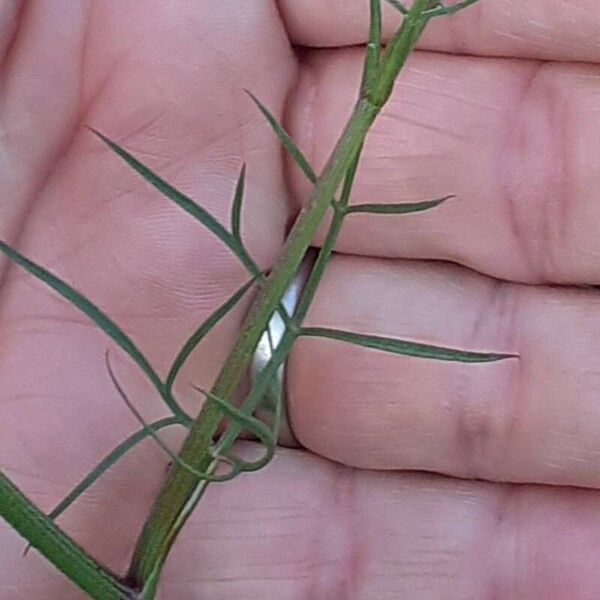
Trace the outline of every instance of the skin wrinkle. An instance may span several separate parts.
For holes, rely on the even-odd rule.
[[[573,185],[578,179],[570,152],[575,148],[576,140],[568,135],[573,115],[570,105],[562,97],[562,89],[559,85],[562,67],[551,63],[539,63],[524,89],[519,106],[511,117],[512,127],[506,127],[510,134],[505,142],[508,148],[518,148],[518,160],[512,160],[510,169],[505,168],[500,156],[500,177],[505,180],[504,186],[509,216],[515,239],[522,250],[522,257],[531,274],[532,282],[540,284],[547,283],[569,277],[569,257],[572,244],[568,239],[575,211],[577,187]],[[535,188],[527,187],[525,193],[518,194],[518,187],[530,178],[530,172],[535,177],[541,168],[537,162],[540,152],[547,152],[541,181]],[[521,128],[531,114],[543,115],[543,121],[528,130],[525,138]],[[541,132],[549,140],[543,149],[531,145]],[[550,75],[556,76],[551,80],[552,88],[546,81]],[[525,194],[533,200],[533,209]]]
[[[451,131],[447,128],[443,128],[424,121],[410,118],[404,115],[396,114],[391,112],[387,112],[382,114],[380,121],[381,125],[384,126],[386,119],[417,126],[422,129],[436,133],[442,134],[442,136],[453,138],[459,140],[465,140],[469,138],[466,135],[458,132]]]
[[[550,114],[551,131],[555,134],[551,141],[552,155],[552,172],[548,188],[555,191],[546,196],[546,202],[539,213],[544,216],[542,231],[543,240],[542,263],[548,281],[552,273],[561,272],[559,257],[562,253],[562,248],[567,240],[571,213],[569,200],[573,200],[574,191],[568,183],[576,180],[568,151],[574,148],[575,141],[568,136],[571,113],[566,102],[562,101],[559,91],[555,89],[550,98],[549,110]]]
[[[488,576],[490,580],[488,591],[490,600],[517,600],[522,597],[519,592],[522,579],[519,572],[522,563],[521,554],[521,516],[519,487],[513,484],[505,484],[498,489],[497,500],[492,512],[492,531],[489,537],[492,541],[492,546],[499,556],[494,553],[494,560]]]
[[[515,163],[520,166],[523,164],[523,157],[525,150],[520,139],[522,133],[519,125],[518,116],[522,110],[526,99],[544,63],[538,63],[524,84],[523,89],[513,111],[507,115],[506,136],[499,142],[498,173],[500,187],[506,200],[506,206],[507,222],[517,244],[521,249],[522,257],[533,276],[537,278],[535,264],[531,256],[531,251],[528,244],[529,235],[523,230],[515,197],[515,185],[521,174],[516,172],[514,167]],[[502,154],[514,152],[518,147],[518,157],[516,161],[507,162]]]
[[[503,455],[502,449],[506,447],[511,439],[518,424],[520,406],[518,388],[514,381],[507,385],[512,393],[503,394],[504,405],[485,408],[478,393],[471,389],[472,374],[458,371],[453,388],[453,403],[456,407],[456,448],[465,472],[469,478],[487,480],[497,467],[493,458],[495,454]],[[499,280],[492,280],[489,285],[489,293],[485,295],[475,316],[471,332],[467,337],[467,347],[481,348],[481,339],[489,339],[488,325],[493,325],[495,346],[503,352],[519,353],[517,341],[521,325],[519,295],[519,291],[515,286]],[[514,371],[522,372],[519,358],[519,366],[511,370],[511,376]],[[493,450],[499,447],[501,451],[497,453]]]
[[[364,558],[361,546],[360,530],[357,519],[356,469],[332,464],[331,469],[333,484],[330,488],[331,492],[330,503],[330,513],[325,515],[329,522],[337,525],[332,532],[332,537],[339,536],[338,556],[332,555],[330,546],[321,547],[318,553],[317,572],[306,597],[317,600],[352,600],[356,598],[363,570]],[[323,536],[317,519],[316,539],[322,542],[329,536]],[[324,557],[331,558],[329,565],[323,562]],[[328,531],[329,525],[325,525],[324,531]]]
[[[405,89],[415,90],[423,92],[427,94],[434,93],[441,98],[453,100],[459,100],[463,106],[479,109],[488,109],[492,111],[496,111],[498,107],[475,98],[471,98],[463,94],[453,93],[448,92],[444,89],[436,90],[432,90],[430,86],[420,85],[406,80],[403,84]],[[438,83],[443,86],[448,84],[447,79],[428,72],[422,69],[412,67],[411,72],[415,74],[437,80]]]

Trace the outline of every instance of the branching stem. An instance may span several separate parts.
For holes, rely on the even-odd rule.
[[[244,323],[239,337],[210,393],[225,400],[231,400],[239,386],[251,360],[253,352],[298,268],[342,181],[356,161],[368,131],[390,95],[397,76],[427,22],[424,13],[434,5],[431,0],[416,0],[382,58],[377,81],[372,82],[361,96],[329,160],[315,184],[311,199],[306,209],[301,212],[271,273],[264,281]],[[162,566],[178,533],[198,502],[206,486],[206,482],[199,481],[192,473],[174,464],[140,536],[127,579],[134,586],[142,589],[141,597],[145,600],[153,599]],[[180,452],[181,461],[203,472],[209,471],[214,460],[210,452],[212,441],[223,415],[220,407],[208,399],[194,422]],[[287,333],[274,353],[282,358],[288,352],[295,338],[295,334]],[[274,357],[267,369],[271,368],[275,375],[277,367]],[[302,313],[308,309],[309,300],[299,307]],[[315,284],[309,281],[308,288],[314,294]]]

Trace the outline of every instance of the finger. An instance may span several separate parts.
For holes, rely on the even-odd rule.
[[[424,49],[463,54],[536,58],[543,59],[600,62],[600,49],[597,43],[600,32],[600,15],[595,0],[582,0],[566,3],[561,0],[538,0],[518,4],[511,0],[483,0],[452,17],[435,18],[428,26],[419,47]],[[326,3],[315,0],[282,0],[280,6],[292,39],[298,44],[318,47],[347,46],[365,43],[367,39],[369,4],[366,0],[336,0]],[[387,40],[399,25],[399,14],[384,1],[384,35]]]
[[[600,281],[600,241],[597,232],[600,221],[600,204],[594,200],[600,181],[595,157],[600,149],[600,123],[597,98],[600,88],[600,67],[454,57],[423,53],[414,56],[387,107],[369,135],[352,198],[353,203],[413,201],[456,194],[458,198],[431,212],[402,217],[382,217],[378,215],[352,215],[345,223],[337,249],[351,254],[452,260],[499,278],[534,283],[594,283]],[[361,54],[358,50],[314,52],[308,56],[290,111],[290,129],[317,169],[324,163],[339,130],[350,112],[353,93],[359,84]],[[295,169],[292,182],[297,198],[305,202],[310,191],[303,177]]]
[[[0,75],[0,188],[3,192],[0,208],[0,237],[15,241],[23,221],[36,193],[51,175],[51,168],[69,145],[78,122],[80,106],[80,88],[83,66],[82,61],[89,4],[83,1],[57,0],[52,2],[29,2],[21,7],[19,2],[0,2],[0,60],[4,58]],[[0,261],[0,273],[6,264],[3,257]],[[3,58],[3,49],[8,53]]]
[[[327,600],[346,597],[361,600],[390,597],[463,599],[505,597],[586,600],[600,593],[594,557],[599,552],[600,500],[597,492],[467,482],[429,476],[371,473],[339,467],[297,451],[282,450],[267,470],[209,490],[179,538],[164,572],[159,598],[261,598]],[[0,576],[4,600],[21,600],[24,590],[42,590],[46,600],[81,598],[33,552],[23,561],[20,542],[12,531],[2,530]],[[99,555],[113,566],[124,566],[127,550],[126,535],[135,536],[139,514],[146,510],[151,494],[114,478],[111,496],[120,491],[124,512],[114,510],[100,518],[94,502],[81,503],[72,510],[97,522],[96,541],[104,548],[106,533],[99,527],[103,521],[110,530],[114,521],[125,531],[120,546],[113,546],[120,560],[106,548]],[[145,470],[130,473],[136,482],[146,477]],[[129,522],[129,506],[136,519]],[[66,525],[71,531],[75,526],[73,521]]]
[[[600,414],[598,407],[600,356],[599,296],[597,291],[523,286],[498,282],[450,265],[394,262],[341,256],[332,261],[309,317],[310,324],[470,350],[518,353],[521,358],[481,365],[440,362],[399,356],[315,338],[300,339],[289,360],[289,406],[291,425],[300,443],[314,452],[346,464],[366,468],[434,471],[465,478],[600,487]]]

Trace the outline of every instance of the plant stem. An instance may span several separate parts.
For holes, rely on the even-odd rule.
[[[246,372],[254,351],[272,315],[277,309],[284,293],[293,278],[342,179],[377,113],[369,103],[360,100],[330,160],[317,183],[310,204],[300,215],[288,238],[281,257],[259,291],[246,319],[237,342],[210,392],[226,401],[232,398]],[[192,474],[174,465],[143,529],[131,566],[128,581],[142,588],[159,575],[161,566],[179,530],[193,509],[204,485]],[[208,470],[214,457],[209,451],[213,437],[222,418],[221,409],[213,402],[207,400],[193,425],[180,453],[182,460],[199,470]]]
[[[92,597],[104,600],[122,600],[134,598],[133,592],[119,582],[113,574],[99,566],[92,558],[27,499],[22,493],[5,475],[0,472],[0,500],[3,507],[3,516],[12,527],[24,537],[60,571]]]
[[[271,360],[261,373],[259,380],[243,403],[240,410],[246,414],[251,414],[256,410],[270,383],[287,356],[298,336],[301,324],[304,319],[324,273],[327,264],[332,254],[344,219],[347,214],[347,205],[356,170],[362,149],[361,145],[347,173],[344,183],[344,187],[340,201],[335,205],[333,218],[322,246],[307,281],[294,315],[288,322],[286,331],[273,353]],[[229,426],[219,441],[217,447],[220,454],[228,451],[242,431],[240,424],[233,422]]]
[[[245,375],[255,349],[273,314],[277,310],[283,295],[293,278],[342,180],[354,165],[368,131],[390,95],[395,79],[428,20],[421,14],[432,5],[432,0],[416,0],[383,58],[379,78],[359,100],[328,162],[316,183],[308,206],[300,214],[270,275],[264,281],[243,325],[239,338],[211,390],[212,394],[224,400],[231,400]],[[148,600],[154,597],[162,566],[178,533],[203,494],[206,484],[188,471],[174,464],[147,520],[137,544],[127,578],[130,584],[141,591],[140,598]],[[208,398],[192,426],[179,455],[182,461],[203,472],[214,466],[215,456],[211,449],[213,438],[223,417],[222,409]],[[323,256],[318,277],[306,285],[310,295],[298,306],[303,316],[307,310],[326,261],[331,253],[341,222],[341,213],[337,212],[334,218],[334,233],[328,245],[327,257]],[[276,350],[273,359],[265,369],[275,375],[278,367],[275,358],[283,362],[297,334],[288,330]]]

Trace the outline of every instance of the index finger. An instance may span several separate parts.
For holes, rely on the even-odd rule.
[[[516,2],[512,0],[479,0],[481,1],[454,16],[437,18],[430,23],[418,48],[453,53],[487,56],[502,56],[590,62],[600,62],[600,11],[596,0],[531,0],[527,2]],[[369,7],[368,0],[280,0],[280,9],[294,43],[314,47],[333,47],[360,44],[366,42]],[[399,24],[400,14],[384,0],[384,37],[388,38]]]

